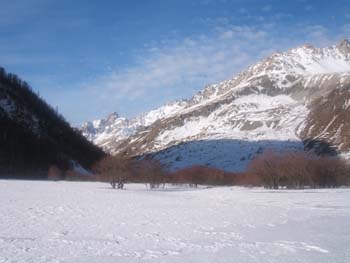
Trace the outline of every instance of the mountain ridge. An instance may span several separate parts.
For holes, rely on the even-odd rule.
[[[339,44],[324,48],[316,48],[310,45],[305,45],[282,52],[277,52],[254,64],[231,79],[207,86],[189,99],[171,103],[137,117],[131,121],[133,129],[123,138],[115,130],[125,131],[125,127],[113,123],[109,123],[108,129],[102,127],[101,132],[95,134],[93,141],[111,153],[128,152],[132,155],[155,154],[168,148],[185,142],[215,139],[226,139],[256,141],[263,140],[282,140],[300,142],[300,147],[304,146],[301,141],[307,140],[305,129],[311,129],[305,121],[309,120],[315,106],[313,102],[335,90],[346,87],[350,80],[350,44],[348,40],[343,40]],[[339,140],[323,137],[327,142],[328,138],[340,152],[350,151],[348,147],[340,146]],[[252,156],[252,152],[248,151],[240,158],[248,160],[247,156]],[[89,136],[83,125],[82,131],[85,136]],[[142,119],[148,119],[152,121],[142,123]],[[343,136],[343,140],[348,140],[347,136]],[[159,159],[163,158],[158,154]]]

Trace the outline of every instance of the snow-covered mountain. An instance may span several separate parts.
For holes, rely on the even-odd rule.
[[[115,148],[119,143],[160,119],[170,115],[184,108],[188,104],[184,101],[176,101],[178,102],[169,103],[161,107],[142,114],[134,118],[128,119],[124,117],[120,117],[116,112],[110,114],[107,118],[84,123],[81,128],[83,135],[96,144],[102,147],[109,152],[115,152]]]
[[[344,40],[337,44],[324,48],[316,48],[310,45],[306,45],[283,52],[275,53],[250,67],[231,79],[208,86],[188,100],[174,102],[129,120],[113,114],[106,119],[85,123],[81,129],[85,136],[111,153],[128,152],[133,155],[151,154],[169,164],[173,169],[195,164],[204,164],[235,171],[243,170],[251,158],[266,148],[303,148],[303,142],[317,140],[341,152],[350,152],[350,131],[346,121],[350,100],[344,99],[350,90],[350,44],[348,40]],[[327,109],[334,110],[322,114]],[[327,105],[324,109],[321,102]]]

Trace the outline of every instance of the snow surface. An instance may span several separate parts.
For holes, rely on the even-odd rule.
[[[127,185],[127,191],[110,190],[106,184],[96,183],[23,181],[1,180],[0,185],[0,262],[132,262],[271,262],[350,262],[350,203],[350,189],[314,190],[292,191],[288,190],[272,191],[256,188],[249,189],[233,187],[201,188],[197,189],[174,187],[154,191],[146,190],[144,185]]]

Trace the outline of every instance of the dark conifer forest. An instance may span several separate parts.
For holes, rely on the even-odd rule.
[[[54,109],[34,92],[27,83],[14,74],[8,73],[2,68],[0,68],[0,102],[2,106],[0,109],[0,177],[5,178],[25,177],[30,178],[46,178],[49,167],[55,166],[62,170],[68,170],[72,168],[72,161],[76,161],[84,167],[89,168],[95,162],[104,156],[104,152],[99,148],[91,143],[84,137],[80,133],[77,129],[72,128],[68,122]]]

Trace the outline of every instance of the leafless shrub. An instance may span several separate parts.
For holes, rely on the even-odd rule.
[[[235,185],[251,187],[257,186],[261,186],[262,185],[262,181],[260,177],[257,175],[252,173],[246,172],[242,173],[240,173],[236,175],[236,178],[234,182]]]
[[[312,171],[310,179],[311,183],[311,187],[319,187],[323,188],[338,187],[344,185],[349,185],[350,168],[348,164],[343,160],[338,158],[325,157],[315,158],[315,159],[311,160],[311,171]]]
[[[248,170],[251,174],[255,174],[260,177],[265,187],[271,188],[278,189],[281,179],[281,174],[279,170],[281,166],[281,158],[276,152],[268,151],[264,153],[257,156],[249,165]]]
[[[292,151],[280,153],[269,151],[267,151],[257,157],[250,163],[248,168],[249,174],[260,177],[263,185],[268,188],[272,188],[277,189],[281,187],[293,189],[302,189],[306,186],[315,188],[326,187],[337,187],[341,185],[349,184],[349,165],[342,160],[336,157],[320,156],[310,153],[302,151]]]
[[[167,167],[159,161],[155,159],[148,159],[144,160],[138,161],[137,166],[137,175],[139,179],[140,180],[145,183],[149,185],[150,189],[158,188],[162,185],[163,185],[167,182],[166,178],[167,172]]]
[[[193,187],[197,187],[198,184],[207,185],[232,185],[236,184],[237,174],[233,173],[226,172],[220,169],[199,165],[194,165],[177,171],[172,173],[169,177],[171,178],[173,183],[182,184],[188,184]]]
[[[55,165],[51,165],[48,170],[48,174],[47,178],[50,180],[54,180],[55,181],[64,179],[64,174],[62,170]]]
[[[289,151],[291,152],[279,153],[279,166],[277,167],[278,171],[277,171],[280,175],[280,180],[279,184],[284,187],[294,189],[303,189],[306,185],[310,185],[310,180],[311,172],[310,167],[311,161],[314,157],[314,156],[303,151]]]
[[[125,183],[128,179],[130,174],[130,160],[126,155],[121,154],[114,156],[108,156],[99,161],[95,166],[94,169],[98,174],[98,179],[104,181],[109,182],[113,189],[117,188],[119,189],[123,189]]]

